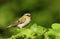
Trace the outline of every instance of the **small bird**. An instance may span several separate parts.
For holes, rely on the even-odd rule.
[[[28,24],[29,22],[30,24],[31,18],[31,14],[29,13],[24,14],[21,18],[20,18],[12,24],[7,27],[7,28],[14,27],[22,28]]]

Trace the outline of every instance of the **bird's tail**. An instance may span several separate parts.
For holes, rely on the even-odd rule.
[[[11,28],[13,26],[11,25],[8,26],[8,27],[5,28]]]

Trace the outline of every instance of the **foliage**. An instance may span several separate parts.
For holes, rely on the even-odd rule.
[[[38,39],[36,38],[41,39],[60,39],[60,24],[58,23],[54,23],[53,25],[52,23],[52,28],[49,28],[48,32],[47,29],[36,24],[31,25],[31,27],[29,28],[18,29],[18,28],[15,30],[20,31],[16,34],[11,36],[12,37],[6,38],[9,39]]]
[[[52,39],[60,39],[60,24],[59,23],[55,23],[52,25],[52,29],[49,29],[48,34],[49,38]]]
[[[15,35],[13,35],[9,38],[7,39],[14,39],[19,38],[28,39],[28,38],[32,39],[36,39],[36,38],[41,36],[45,33],[46,29],[36,24],[33,24],[31,27],[26,29],[27,28],[20,29],[16,29],[20,32]]]

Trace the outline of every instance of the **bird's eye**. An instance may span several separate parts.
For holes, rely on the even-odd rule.
[[[31,16],[29,15],[25,15],[29,17]]]
[[[28,16],[30,15],[25,15]]]

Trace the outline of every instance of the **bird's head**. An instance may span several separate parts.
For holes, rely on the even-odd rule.
[[[31,14],[30,13],[26,13],[25,15],[24,13],[24,16],[31,17]]]

